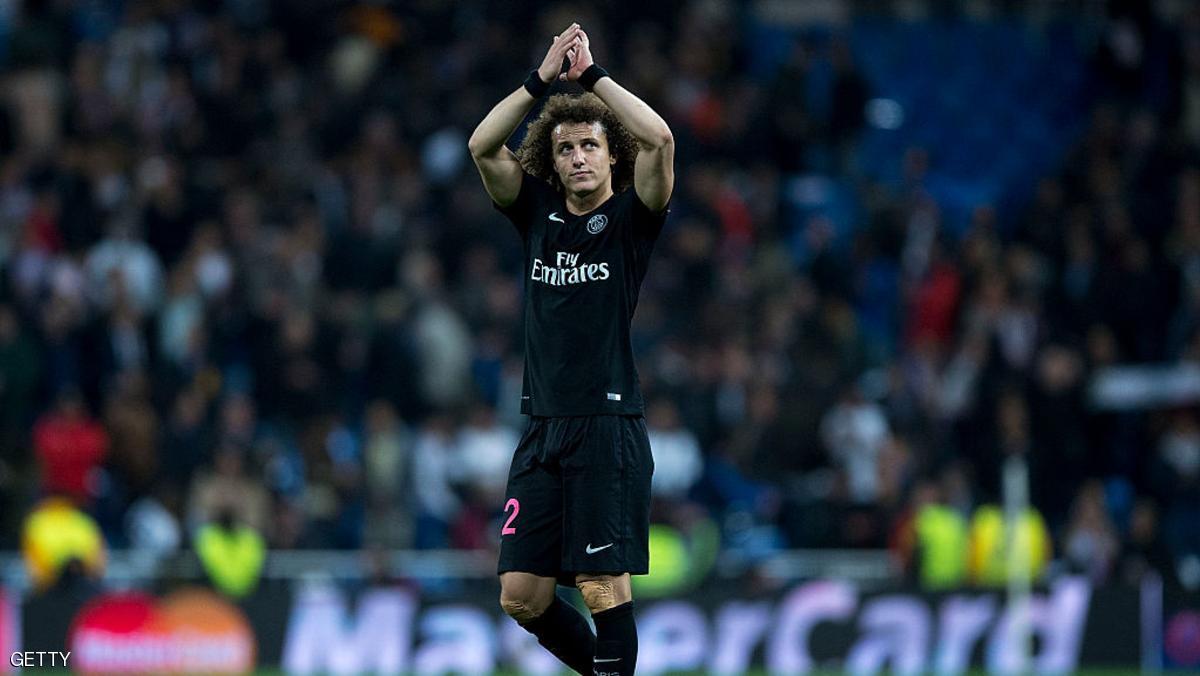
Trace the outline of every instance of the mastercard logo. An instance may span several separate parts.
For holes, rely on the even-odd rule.
[[[86,673],[242,673],[252,669],[255,661],[255,637],[248,622],[240,610],[209,591],[185,588],[160,599],[141,593],[108,594],[97,598],[83,608],[73,622],[69,637],[73,668]]]

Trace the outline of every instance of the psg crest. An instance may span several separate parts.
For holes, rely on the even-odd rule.
[[[589,233],[593,234],[598,234],[606,227],[608,220],[606,215],[599,214],[591,217],[588,221],[586,226]]]

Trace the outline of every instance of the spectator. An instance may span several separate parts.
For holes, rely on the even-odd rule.
[[[97,523],[65,497],[52,497],[42,501],[27,517],[22,531],[22,550],[27,570],[36,588],[46,590],[61,580],[65,572],[74,575],[83,574],[97,580],[103,574],[106,562],[106,547]]]
[[[68,496],[84,504],[90,503],[99,493],[101,465],[109,451],[109,436],[103,427],[87,413],[81,394],[77,391],[68,389],[58,394],[54,409],[41,417],[34,426],[33,435],[34,451],[40,465],[42,477],[42,490],[48,494]]]
[[[413,450],[413,486],[416,520],[415,546],[422,549],[444,547],[449,544],[449,530],[462,508],[462,502],[455,487],[460,469],[457,462],[458,454],[453,433],[452,420],[446,415],[437,415],[427,420],[422,430],[418,432]]]
[[[213,586],[222,593],[233,598],[240,598],[250,595],[258,585],[266,555],[266,547],[263,538],[257,531],[238,521],[235,510],[227,507],[218,512],[215,520],[202,526],[197,533],[194,548]]]
[[[927,479],[917,483],[913,490],[908,517],[902,521],[895,538],[895,548],[910,577],[916,580],[923,589],[931,590],[951,589],[963,585],[967,580],[968,543],[967,534],[967,521],[964,515],[946,503],[942,488],[938,482]]]
[[[210,470],[197,475],[189,491],[190,502],[187,508],[187,521],[190,531],[195,532],[204,524],[214,521],[224,511],[231,510],[238,522],[261,533],[267,524],[269,497],[260,480],[248,474],[245,467],[246,459],[243,451],[234,446],[222,445],[215,450],[213,463]]]
[[[157,476],[159,467],[159,423],[158,418],[148,398],[148,383],[144,374],[139,371],[128,371],[120,374],[117,381],[116,390],[110,397],[105,408],[105,424],[110,436],[109,462],[129,484],[131,489],[138,494],[146,493]]]
[[[1128,532],[1124,540],[1117,566],[1120,580],[1131,586],[1136,586],[1150,573],[1158,574],[1166,587],[1172,589],[1178,588],[1180,583],[1176,568],[1176,564],[1160,533],[1158,510],[1154,503],[1146,498],[1136,502],[1130,517]]]
[[[661,598],[675,596],[696,588],[709,576],[717,560],[720,547],[720,533],[717,525],[693,509],[684,509],[675,517],[682,527],[661,523],[652,523],[649,532],[650,557],[656,562],[648,575],[632,577],[633,590],[645,598]]]
[[[1020,514],[1018,523],[1010,523],[999,506],[992,504],[983,504],[975,511],[969,528],[968,573],[973,584],[985,587],[1002,587],[1016,574],[1035,582],[1041,581],[1051,557],[1051,539],[1043,518],[1034,507],[1030,507]]]
[[[207,400],[203,393],[194,388],[180,391],[171,408],[171,413],[161,431],[162,437],[158,447],[171,450],[162,456],[162,481],[182,493],[186,490],[193,476],[207,461],[207,454],[213,444],[212,431],[207,425],[205,417]]]
[[[494,410],[488,405],[477,405],[472,411],[467,423],[458,435],[456,465],[462,469],[458,480],[483,505],[488,505],[489,511],[498,509],[503,506],[505,483],[513,452],[520,438],[513,430],[499,424]]]
[[[28,329],[23,327],[11,305],[0,305],[0,381],[3,385],[0,389],[0,462],[7,464],[26,460],[22,455],[19,431],[29,426],[35,403],[35,396],[41,375],[39,349]]]
[[[877,464],[889,433],[889,425],[882,409],[879,405],[864,398],[857,386],[848,386],[835,406],[828,411],[821,422],[821,435],[830,459],[844,475],[849,487],[849,495],[856,503],[873,503],[879,496],[879,472]]]
[[[1171,415],[1169,425],[1159,442],[1158,456],[1152,466],[1155,486],[1157,493],[1166,505],[1164,516],[1164,535],[1175,556],[1200,555],[1200,427],[1197,423],[1195,414],[1188,410],[1179,410]]]
[[[831,43],[831,59],[835,73],[831,91],[831,103],[829,133],[838,155],[838,168],[843,173],[856,173],[854,155],[857,139],[865,124],[866,108],[870,94],[869,86],[855,64],[852,50],[845,38],[838,38]]]
[[[377,400],[369,407],[367,417],[366,444],[364,453],[367,472],[367,487],[373,498],[381,500],[389,500],[399,495],[408,483],[411,460],[411,435],[398,417],[393,406],[384,400]]]
[[[694,435],[681,424],[677,407],[670,400],[659,400],[650,405],[647,415],[648,434],[655,464],[652,482],[652,495],[656,498],[677,501],[687,500],[690,489],[700,477],[703,470],[703,461],[698,443]]]
[[[172,501],[171,492],[165,489],[159,489],[156,495],[145,496],[134,501],[126,513],[125,524],[126,537],[130,547],[136,550],[148,553],[158,558],[166,558],[178,550],[184,539],[179,521],[168,506]]]
[[[88,288],[101,308],[111,308],[121,301],[130,303],[130,311],[142,316],[157,309],[160,302],[163,275],[161,264],[156,254],[136,234],[134,224],[118,219],[111,224],[108,236],[93,247],[86,259],[85,266],[88,277]]]
[[[1120,545],[1115,529],[1108,516],[1103,486],[1100,482],[1093,480],[1084,484],[1075,497],[1070,522],[1063,537],[1063,554],[1070,570],[1085,575],[1096,585],[1102,585],[1108,580],[1118,555]]]
[[[420,357],[421,386],[425,400],[439,407],[447,407],[463,403],[470,378],[470,362],[471,352],[466,327],[456,311],[442,297],[442,271],[439,263],[430,253],[417,251],[405,261],[405,285],[420,298],[413,318],[414,338]]]

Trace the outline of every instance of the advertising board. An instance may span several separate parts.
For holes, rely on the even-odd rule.
[[[865,591],[844,580],[818,580],[770,590],[741,588],[734,581],[668,600],[638,601],[639,673],[658,674],[682,670],[732,674],[755,668],[793,675],[828,669],[865,673],[1010,673],[1026,662],[1035,671],[1062,673],[1089,667],[1136,669],[1150,657],[1173,669],[1195,669],[1200,663],[1200,608],[1195,596],[1169,592],[1158,606],[1144,604],[1144,590],[1125,587],[1094,588],[1082,578],[1065,578],[1034,592],[1024,613],[999,590],[962,590],[932,594],[903,589]],[[442,587],[421,589],[415,584],[353,585],[324,581],[272,581],[236,605],[210,592],[187,587],[157,596],[144,593],[104,594],[73,605],[52,596],[29,597],[0,626],[0,639],[17,650],[72,651],[72,669],[83,672],[237,672],[256,666],[298,673],[483,673],[499,669],[534,675],[563,673],[559,664],[499,609],[494,580],[456,581]],[[577,591],[559,588],[565,599],[578,601]]]

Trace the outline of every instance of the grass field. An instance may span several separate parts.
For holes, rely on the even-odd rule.
[[[1108,668],[1110,669],[1085,669],[1072,672],[1075,676],[1132,676],[1142,673],[1136,669]],[[22,669],[21,674],[70,674],[70,670],[60,669],[33,669]],[[846,672],[826,670],[809,671],[809,676],[844,676]],[[288,672],[280,670],[264,670],[254,672],[255,676],[286,676]],[[708,672],[698,671],[690,672],[669,672],[674,676],[705,676]],[[744,671],[744,676],[772,676],[765,670]],[[492,676],[523,676],[518,671],[495,671]],[[980,670],[967,671],[968,676],[987,676],[988,672]],[[1171,676],[1196,672],[1172,671],[1165,671],[1157,673]],[[396,676],[407,676],[398,673]]]
[[[1141,673],[1138,669],[1115,668],[1105,669],[1084,669],[1072,672],[1072,676],[1133,676]],[[40,669],[33,668],[20,670],[20,674],[68,674],[73,672],[63,669]],[[832,670],[817,670],[808,672],[808,676],[846,676],[847,672]],[[254,672],[255,676],[287,676],[288,671],[264,669]],[[668,672],[673,676],[706,676],[708,672],[700,671]],[[1196,674],[1194,671],[1167,671],[1156,672],[1160,676],[1182,676],[1186,674]],[[765,670],[744,671],[742,676],[774,676]],[[492,676],[524,676],[518,671],[495,671]],[[965,676],[988,676],[988,672],[981,670],[971,670]],[[408,674],[397,674],[394,676],[412,676]]]
[[[1135,669],[1090,669],[1071,672],[1076,676],[1132,676],[1141,673]],[[824,670],[809,671],[807,676],[846,676],[847,672]],[[698,671],[690,672],[668,672],[673,676],[707,676],[708,672]],[[774,676],[765,670],[744,671],[743,676]],[[517,672],[497,671],[492,676],[522,676]],[[967,671],[968,676],[987,676],[988,672],[980,670]],[[1172,674],[1172,672],[1158,672],[1162,674]],[[1195,672],[1173,672],[1180,674]],[[274,674],[279,672],[263,672]]]
[[[1135,669],[1082,669],[1073,672],[1073,676],[1133,676],[1142,672]],[[809,676],[845,676],[847,672],[843,671],[818,670],[809,672]],[[707,676],[708,671],[671,671],[671,676]],[[259,676],[286,676],[287,672],[267,670],[260,670],[255,673]],[[743,676],[773,676],[766,670],[745,671]],[[517,671],[493,671],[492,676],[523,676]],[[1191,671],[1158,671],[1159,675],[1172,675],[1195,674]],[[988,672],[981,670],[967,671],[968,676],[987,676]]]

